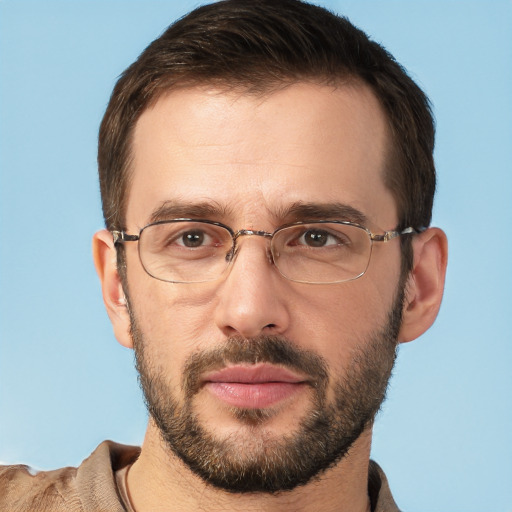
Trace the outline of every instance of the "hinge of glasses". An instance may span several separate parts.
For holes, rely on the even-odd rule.
[[[123,241],[124,239],[124,233],[120,231],[112,231],[114,245],[120,241]]]

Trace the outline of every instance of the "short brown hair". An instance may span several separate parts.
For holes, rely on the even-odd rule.
[[[100,128],[98,158],[102,203],[107,229],[124,229],[125,207],[129,188],[131,140],[136,122],[143,111],[163,93],[175,87],[203,84],[215,84],[230,88],[243,88],[252,92],[265,92],[286,84],[303,81],[334,85],[353,78],[370,86],[386,112],[393,143],[384,180],[396,200],[400,227],[426,227],[430,224],[435,186],[435,169],[433,160],[434,124],[428,98],[389,53],[346,19],[317,6],[296,0],[226,0],[198,8],[172,25],[142,53],[139,57],[121,76],[114,89]]]

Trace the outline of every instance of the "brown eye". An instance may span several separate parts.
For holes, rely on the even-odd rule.
[[[329,236],[327,232],[316,230],[310,230],[305,232],[303,236],[304,244],[313,247],[322,247],[327,244]]]
[[[202,246],[205,240],[205,236],[204,231],[196,230],[186,232],[182,236],[182,242],[185,247],[193,248]]]
[[[345,235],[341,232],[333,232],[321,229],[308,229],[301,234],[296,240],[294,245],[314,248],[318,248],[347,245],[349,241]]]

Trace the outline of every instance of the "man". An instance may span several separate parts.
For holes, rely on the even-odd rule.
[[[116,85],[100,129],[98,162],[106,229],[94,235],[93,252],[105,303],[119,343],[133,348],[150,417],[142,449],[105,442],[79,467],[32,474],[24,465],[0,470],[1,510],[205,510],[381,511],[398,510],[381,469],[369,460],[372,424],[383,400],[398,345],[418,337],[433,324],[441,303],[447,255],[446,237],[440,229],[429,228],[435,183],[433,159],[434,129],[427,98],[386,51],[345,20],[317,7],[292,0],[230,0],[199,8],[169,28],[125,72]]]

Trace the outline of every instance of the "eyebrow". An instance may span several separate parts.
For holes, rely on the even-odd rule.
[[[359,210],[347,204],[337,202],[333,203],[295,202],[280,213],[283,213],[282,218],[287,218],[293,221],[316,220],[334,220],[347,221],[363,225],[367,224],[368,220],[365,214]]]
[[[292,222],[322,220],[336,220],[347,221],[363,225],[367,225],[368,219],[361,211],[349,205],[337,202],[330,203],[303,202],[298,201],[270,212],[277,222]],[[205,201],[194,203],[171,200],[166,200],[151,213],[148,223],[181,218],[209,219],[222,220],[235,217],[233,208],[213,201]]]
[[[212,218],[225,218],[230,215],[231,209],[216,202],[208,201],[193,203],[168,200],[159,205],[151,214],[149,218],[149,223],[180,218],[203,218],[207,219]]]

